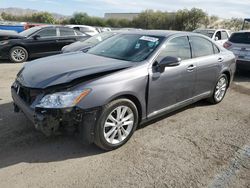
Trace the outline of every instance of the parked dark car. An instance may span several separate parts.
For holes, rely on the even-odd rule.
[[[62,49],[62,53],[74,52],[78,51],[82,51],[87,50],[110,37],[122,32],[116,31],[107,31],[109,32],[105,32],[98,34],[97,34],[85,40],[85,39],[75,42],[69,45],[64,46]]]
[[[13,34],[9,35],[7,34],[1,37],[0,42],[0,59],[9,59],[13,62],[18,63],[23,62],[30,58],[42,57],[56,54],[61,53],[61,48],[66,45],[70,44],[77,41],[77,40],[90,38],[85,34],[67,27],[59,26],[37,26],[24,31],[18,34],[14,35]]]
[[[11,89],[16,111],[22,110],[34,124],[36,128],[49,135],[61,129],[65,130],[76,131],[81,141],[85,143],[93,143],[106,150],[116,149],[127,142],[132,135],[138,125],[161,115],[183,107],[202,99],[207,99],[214,104],[221,102],[234,76],[235,68],[235,57],[233,53],[217,45],[210,39],[200,34],[169,31],[130,31],[112,37],[95,46],[85,53],[79,52],[58,55],[40,59],[26,63],[19,73]]]

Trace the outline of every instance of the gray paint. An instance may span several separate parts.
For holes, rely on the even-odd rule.
[[[155,116],[163,112],[168,112],[196,101],[210,96],[213,92],[216,81],[222,72],[227,71],[230,73],[232,78],[235,71],[235,57],[232,53],[218,46],[221,52],[214,55],[182,61],[180,65],[175,67],[166,67],[164,72],[161,73],[156,71],[153,65],[162,45],[145,61],[138,63],[123,61],[82,53],[73,53],[60,55],[46,58],[34,61],[25,65],[24,69],[20,75],[21,80],[25,86],[35,88],[43,88],[52,87],[60,84],[69,83],[74,80],[81,77],[87,77],[94,74],[102,73],[106,71],[115,71],[107,74],[101,74],[101,76],[78,84],[71,88],[71,90],[88,88],[92,89],[91,93],[80,102],[77,106],[83,109],[87,109],[104,105],[116,98],[125,95],[130,95],[136,97],[140,104],[142,111],[142,119]],[[215,43],[206,37],[197,34],[171,31],[172,32],[162,31],[134,31],[130,33],[137,33],[145,35],[150,35],[165,36],[167,42],[171,37],[182,36],[200,36]],[[186,69],[191,65],[197,66],[192,72]],[[217,61],[222,58],[222,62]]]

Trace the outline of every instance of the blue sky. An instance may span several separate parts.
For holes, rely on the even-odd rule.
[[[75,12],[85,12],[93,16],[98,16],[103,17],[105,12],[140,12],[146,9],[152,9],[166,11],[175,11],[179,9],[196,7],[201,8],[205,11],[210,15],[217,15],[223,18],[239,17],[243,18],[246,17],[250,17],[250,0],[189,0],[124,0],[0,0],[0,8],[14,7],[35,9],[37,10],[53,12],[62,14],[67,15],[71,15]]]

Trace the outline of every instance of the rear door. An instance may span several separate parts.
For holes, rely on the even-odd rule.
[[[191,54],[190,45],[187,36],[181,36],[169,40],[161,50],[155,62],[155,63],[159,62],[165,57],[170,56],[174,57],[178,57],[182,59],[180,65],[171,67],[166,67],[164,72],[157,71],[156,65],[153,65],[149,73],[149,83],[148,106],[148,111],[149,117],[161,112],[172,108],[176,105],[181,104],[181,102],[187,101],[193,97],[194,86],[195,82],[195,68],[196,66],[194,62],[191,58]]]
[[[77,41],[78,37],[76,32],[71,28],[59,28],[59,37],[57,41],[58,49],[59,52],[65,45],[68,45],[72,43]]]
[[[192,50],[193,61],[194,60],[197,66],[196,73],[196,82],[195,86],[194,95],[197,97],[202,97],[205,95],[209,95],[214,89],[215,82],[217,81],[220,71],[220,65],[223,60],[224,62],[224,60],[218,48],[212,42],[207,39],[203,37],[197,36],[189,36]]]

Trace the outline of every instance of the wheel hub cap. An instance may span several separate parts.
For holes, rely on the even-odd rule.
[[[24,51],[20,49],[17,49],[13,51],[12,54],[12,58],[16,61],[22,61],[25,57],[25,52]]]

